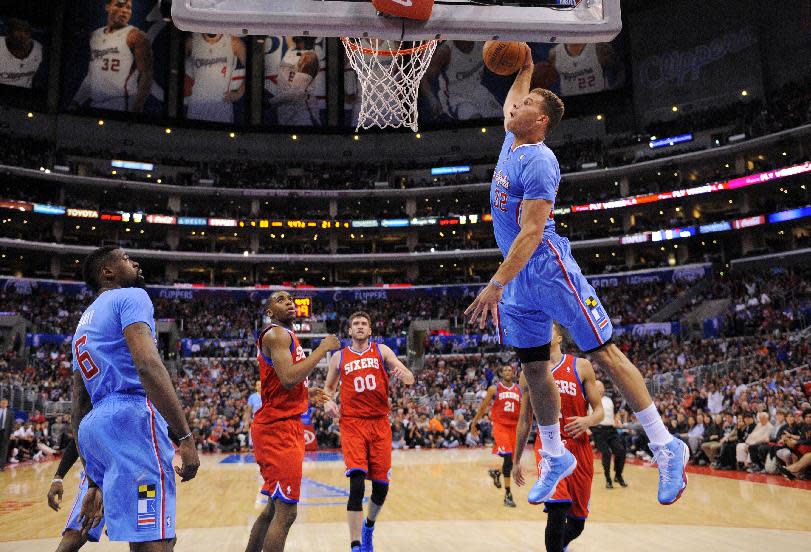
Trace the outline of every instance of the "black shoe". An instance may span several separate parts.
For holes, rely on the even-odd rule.
[[[778,463],[778,469],[782,475],[783,475],[787,478],[792,481],[797,479],[796,475],[785,467],[786,466],[780,465]]]
[[[613,489],[614,487],[611,480],[610,479],[606,479],[606,488],[609,489]]]
[[[626,483],[621,475],[615,475],[614,481],[618,483],[622,488],[628,487],[627,481]]]
[[[504,506],[515,508],[517,506],[516,505],[511,494],[509,495],[505,495],[504,502],[503,500]]]
[[[499,469],[491,469],[487,472],[493,480],[493,482],[496,488],[500,489],[502,485],[500,479],[501,473]]]

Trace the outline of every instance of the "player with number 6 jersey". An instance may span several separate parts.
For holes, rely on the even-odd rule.
[[[474,437],[478,436],[478,423],[492,402],[491,415],[494,443],[491,452],[502,457],[502,469],[489,469],[489,474],[497,488],[501,488],[500,478],[503,474],[505,491],[504,505],[510,507],[516,507],[511,493],[510,478],[512,467],[513,448],[515,429],[517,424],[521,398],[521,391],[515,380],[515,372],[511,366],[507,365],[502,367],[500,372],[501,380],[488,387],[487,393],[471,423],[471,431]]]
[[[359,311],[349,317],[349,332],[353,343],[331,357],[324,391],[330,397],[334,396],[336,387],[340,381],[340,407],[332,400],[326,401],[325,410],[329,415],[340,418],[341,441],[347,476],[350,480],[350,493],[347,505],[350,542],[353,551],[372,552],[372,537],[375,521],[387,495],[390,478],[392,435],[389,417],[388,370],[408,386],[414,383],[414,376],[388,346],[370,341],[372,322],[370,315]],[[362,505],[366,479],[372,480],[372,492],[365,524]]]
[[[83,270],[86,283],[98,295],[81,316],[73,338],[73,389],[72,422],[79,452],[85,462],[88,485],[78,519],[83,532],[100,524],[103,514],[110,540],[134,543],[161,541],[161,550],[172,550],[175,539],[175,470],[185,482],[195,476],[199,465],[196,446],[176,393],[156,345],[153,304],[143,287],[145,283],[138,265],[120,248],[107,246],[95,250],[86,258]],[[170,427],[178,437],[182,466],[173,469],[172,461],[175,451],[169,436]],[[131,549],[147,549],[131,545]]]

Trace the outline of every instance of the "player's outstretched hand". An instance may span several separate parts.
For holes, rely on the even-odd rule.
[[[567,417],[568,423],[564,426],[564,430],[573,438],[577,438],[586,433],[589,429],[588,417]]]
[[[325,413],[332,418],[336,419],[340,418],[340,412],[339,408],[337,404],[334,400],[330,399],[325,402],[324,407]]]
[[[338,337],[333,334],[329,334],[321,341],[320,346],[324,346],[326,350],[330,351],[340,349],[340,341]]]
[[[525,485],[525,481],[522,469],[520,462],[517,462],[513,464],[512,475],[513,481],[520,487]]]
[[[181,482],[189,481],[195,477],[199,468],[200,463],[196,446],[193,437],[182,440],[178,450],[181,460],[181,466],[175,466],[175,471],[181,478]]]
[[[59,511],[61,502],[63,497],[63,485],[61,481],[53,481],[50,486],[49,490],[47,494],[48,504],[54,511]]]
[[[502,298],[503,289],[491,284],[487,284],[482,290],[469,307],[465,310],[464,315],[469,318],[470,323],[475,324],[477,317],[479,320],[479,328],[484,329],[487,323],[488,315],[492,314],[494,321],[498,319],[498,304]]]
[[[104,513],[103,498],[101,489],[97,487],[89,487],[82,503],[79,518],[79,522],[82,528],[81,534],[86,537],[88,532],[99,525],[103,517]]]
[[[310,387],[308,390],[308,398],[310,403],[319,406],[325,403],[329,400],[329,397],[322,388]]]

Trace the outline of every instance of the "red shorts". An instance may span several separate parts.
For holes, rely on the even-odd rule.
[[[573,473],[558,484],[552,497],[548,502],[571,502],[571,508],[567,514],[570,518],[587,519],[589,512],[589,506],[594,468],[593,454],[590,442],[586,439],[569,439],[563,441],[565,447],[576,457],[577,465]],[[536,463],[539,468],[541,459],[539,451],[541,447],[540,438],[536,437],[534,448]]]
[[[254,423],[251,427],[251,436],[253,441],[255,457],[264,481],[262,492],[272,499],[279,499],[287,503],[295,503],[299,501],[305,445],[303,425],[299,415],[269,423]]]
[[[392,443],[392,436],[391,427],[388,417],[365,418],[341,417],[340,424],[342,451],[348,476],[354,471],[362,471],[369,480],[388,484],[390,479]]]
[[[492,449],[492,454],[504,455],[513,453],[516,436],[516,430],[517,426],[510,426],[497,423],[493,423],[493,433],[494,443]]]

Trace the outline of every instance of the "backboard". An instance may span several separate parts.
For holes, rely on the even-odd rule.
[[[369,0],[172,0],[172,16],[174,24],[183,31],[212,32],[236,35],[273,35],[331,37],[368,37],[407,41],[446,39],[482,41],[491,39],[575,43],[609,42],[621,31],[620,0],[578,0],[576,6],[568,6],[575,0],[437,0],[430,20],[425,22],[379,16]]]

